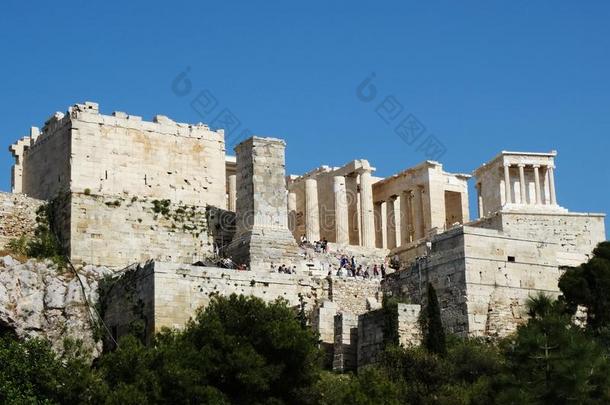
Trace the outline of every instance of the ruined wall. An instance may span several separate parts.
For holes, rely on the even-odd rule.
[[[330,288],[329,293],[330,299],[337,305],[338,311],[344,311],[358,315],[363,313],[371,309],[371,301],[374,305],[382,302],[382,295],[380,283],[380,279],[363,279],[332,277],[328,279]]]
[[[72,154],[71,191],[83,193],[87,188],[94,194],[111,195],[125,194],[151,198],[166,199],[187,204],[203,206],[210,205],[226,209],[225,149],[223,133],[209,130],[206,126],[175,123],[165,116],[155,116],[152,123],[144,121],[139,117],[117,112],[112,116],[100,115],[95,104],[93,109],[77,105],[72,108]]]
[[[44,200],[48,200],[70,189],[70,183],[72,152],[71,132],[72,126],[69,115],[57,113],[46,122],[41,135],[34,137],[30,137],[30,145],[24,150],[21,159],[22,183],[21,187],[15,186],[15,190],[21,188],[21,192],[31,197]]]
[[[157,331],[164,327],[181,328],[194,315],[196,310],[208,305],[213,295],[229,296],[234,293],[257,297],[269,302],[279,298],[285,298],[291,306],[297,307],[302,296],[306,304],[306,310],[310,311],[319,301],[328,298],[328,287],[325,279],[303,275],[294,275],[264,272],[245,271],[157,262],[149,262],[144,267],[133,272],[131,276],[122,278],[117,287],[131,289],[137,298],[134,300],[130,298],[131,302],[141,302],[142,308],[135,312],[129,309],[131,304],[120,291],[111,296],[105,318],[110,326],[126,325],[145,314],[148,318],[147,328],[148,332]]]
[[[118,340],[122,336],[129,334],[143,333],[146,342],[150,343],[155,331],[155,296],[154,265],[147,264],[143,267],[139,265],[130,268],[112,281],[106,280],[106,284],[101,288],[106,293],[100,296],[100,313],[109,329],[114,340]],[[107,344],[115,344],[110,339]]]
[[[43,202],[23,195],[6,193],[0,192],[0,249],[3,249],[10,240],[24,236],[32,236],[36,227],[36,211]]]
[[[358,321],[358,315],[345,312],[335,315],[334,320],[334,331],[333,360],[332,367],[333,371],[342,372],[356,370],[357,366]]]
[[[543,293],[554,297],[559,293],[558,280],[562,272],[558,267],[557,252],[564,248],[560,245],[534,240],[509,238],[496,231],[466,227],[464,234],[465,252],[465,274],[467,293],[468,331],[470,335],[485,336],[504,336],[515,331],[517,326],[526,320],[525,304],[528,297]]]
[[[357,365],[358,368],[368,365],[377,363],[385,347],[385,339],[384,332],[386,328],[386,317],[391,315],[385,310],[381,309],[376,311],[372,311],[358,316]],[[410,347],[420,344],[421,340],[421,333],[418,322],[419,316],[421,309],[420,305],[398,304],[397,311],[398,325],[399,344],[405,347]]]
[[[468,335],[468,294],[466,281],[464,241],[464,236],[461,227],[437,236],[432,240],[432,248],[425,256],[421,256],[410,264],[407,268],[389,275],[382,283],[384,294],[395,297],[402,301],[417,304],[425,305],[427,285],[430,281],[435,287],[439,301],[443,323],[447,331],[462,335]]]
[[[211,255],[213,251],[212,241],[208,234],[206,215],[206,207],[175,203],[168,200],[158,200],[120,195],[116,196],[101,196],[73,193],[69,198],[70,219],[68,223],[70,231],[69,242],[69,251],[75,263],[101,264],[113,267],[122,267],[135,263],[142,263],[150,259],[172,262],[193,263]]]
[[[517,326],[525,320],[525,303],[528,297],[542,293],[555,297],[558,293],[558,280],[562,272],[560,267],[569,248],[562,240],[539,234],[535,237],[517,237],[494,229],[466,226],[433,237],[429,252],[415,261],[406,269],[388,276],[382,285],[384,293],[406,299],[411,302],[425,304],[426,283],[432,283],[438,295],[444,325],[449,332],[467,336],[505,336],[515,330]],[[497,221],[483,221],[488,226],[492,223]]]
[[[557,252],[558,265],[567,266],[575,266],[587,261],[596,245],[606,239],[604,219],[605,215],[601,214],[569,213],[547,213],[543,214],[511,212],[504,212],[500,214],[501,218],[502,231],[512,237],[538,240],[556,244],[561,247]]]

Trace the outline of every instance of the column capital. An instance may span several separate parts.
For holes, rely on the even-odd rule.
[[[363,167],[356,169],[353,173],[356,175],[368,174],[372,175],[373,170],[370,168],[364,167]]]
[[[554,169],[557,167],[553,164],[550,164],[546,165],[547,169]]]
[[[523,163],[519,163],[516,165],[520,168],[523,168],[527,165]]]
[[[503,165],[505,167],[510,167],[511,165],[512,164],[508,162],[504,162]]]
[[[534,168],[540,168],[541,165],[539,164],[535,164],[531,166]]]

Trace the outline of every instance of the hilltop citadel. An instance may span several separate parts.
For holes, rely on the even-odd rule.
[[[285,174],[285,142],[278,138],[252,137],[235,146],[235,157],[226,154],[224,132],[206,126],[177,123],[164,116],[154,116],[152,123],[122,112],[103,115],[95,102],[72,105],[65,114],[59,113],[9,147],[15,161],[12,172],[12,193],[2,193],[1,244],[34,226],[35,207],[53,200],[55,226],[62,245],[74,265],[106,266],[119,271],[117,284],[107,298],[105,320],[115,337],[127,332],[134,319],[144,320],[147,338],[163,327],[180,327],[215,294],[244,293],[270,300],[282,297],[295,306],[305,303],[323,343],[334,357],[334,368],[344,370],[373,361],[382,342],[379,307],[384,296],[399,297],[399,328],[402,344],[414,344],[419,338],[417,319],[428,281],[437,289],[445,328],[460,335],[496,337],[510,333],[525,319],[524,304],[528,296],[541,292],[556,296],[561,269],[587,261],[594,247],[605,239],[604,214],[570,212],[558,203],[555,185],[555,151],[540,153],[503,151],[469,174],[446,172],[440,162],[425,161],[386,178],[376,177],[373,163],[359,158],[339,166],[322,166],[299,176]],[[366,267],[394,262],[396,269],[382,278],[337,277],[338,258],[345,255]],[[468,181],[476,185],[478,219],[469,218]],[[248,266],[247,272],[213,266],[220,256]],[[317,252],[300,240],[304,236],[307,241],[328,240],[329,252]],[[282,263],[297,270],[292,274],[280,274],[273,270]]]

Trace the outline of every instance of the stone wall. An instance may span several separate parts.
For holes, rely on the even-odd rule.
[[[224,133],[220,131],[211,131],[207,126],[177,123],[164,116],[155,116],[152,122],[142,121],[141,117],[115,112],[110,116],[100,114],[97,103],[88,103],[71,106],[66,114],[57,113],[46,122],[40,135],[34,134],[15,144],[12,148],[16,161],[17,174],[22,172],[22,187],[15,187],[25,194],[42,199],[53,199],[57,194],[69,191],[83,194],[87,190],[94,194],[111,196],[127,194],[160,199],[170,199],[188,204],[201,206],[210,205],[226,209],[226,191]],[[28,147],[19,147],[20,143],[29,142]]]
[[[153,199],[169,199],[187,204],[201,206],[210,205],[226,209],[226,191],[224,135],[222,131],[213,131],[204,125],[193,125],[177,123],[164,116],[155,116],[152,122],[142,121],[141,117],[115,112],[112,116],[100,115],[95,103],[94,108],[78,105],[72,107],[72,152],[71,191],[83,193],[88,188],[95,194],[110,195],[128,194]]]
[[[36,211],[44,202],[18,194],[4,193],[0,192],[0,249],[3,249],[10,240],[18,238],[22,236],[32,236],[36,227]]]
[[[205,206],[197,206],[166,200],[158,200],[127,195],[103,196],[74,193],[68,197],[70,217],[66,220],[69,226],[68,248],[73,262],[78,263],[101,264],[112,267],[123,267],[135,263],[142,263],[150,259],[184,263],[193,263],[213,255],[213,241],[208,234]]]
[[[535,213],[501,212],[499,221],[503,232],[511,237],[532,240],[544,241],[558,246],[557,253],[558,266],[575,266],[587,261],[590,257],[595,246],[606,239],[604,219],[605,215],[601,214],[579,213]]]
[[[332,371],[342,372],[356,370],[357,366],[357,353],[358,331],[358,315],[345,312],[335,315],[334,320],[334,336]]]
[[[438,296],[444,325],[449,332],[462,335],[489,336],[505,336],[515,330],[518,325],[525,321],[525,303],[528,297],[543,293],[555,297],[558,293],[558,280],[562,272],[561,267],[570,263],[574,265],[580,264],[593,249],[594,245],[603,238],[603,217],[571,214],[552,214],[538,215],[532,214],[502,213],[492,218],[487,218],[470,226],[461,227],[433,237],[428,248],[407,264],[403,270],[389,276],[383,283],[384,293],[424,305],[427,282],[433,283]]]
[[[380,305],[382,298],[380,283],[380,279],[370,279],[331,277],[329,280],[329,297],[337,307],[338,311],[344,311],[358,315],[363,313]]]
[[[101,314],[112,335],[112,339],[117,340],[123,335],[142,333],[146,342],[150,343],[155,331],[155,287],[160,288],[155,285],[154,270],[154,265],[148,264],[144,266],[137,265],[130,268],[112,280],[108,280],[104,287],[106,291],[105,296],[100,296],[100,302]],[[107,339],[109,345],[115,344],[112,340]]]
[[[131,270],[135,274],[119,280],[117,293],[109,300],[105,318],[110,325],[117,327],[118,332],[125,331],[129,324],[145,314],[147,318],[147,330],[149,334],[164,327],[181,328],[195,313],[197,309],[207,306],[214,295],[227,296],[234,293],[258,297],[268,302],[281,298],[286,299],[291,306],[298,307],[301,297],[306,302],[306,311],[311,311],[318,303],[328,298],[328,284],[326,279],[302,274],[290,274],[270,273],[266,271],[240,271],[228,269],[183,265],[171,263],[149,262],[143,268]],[[135,298],[126,303],[126,294],[118,292],[126,284],[134,291]],[[142,302],[143,307],[136,312],[132,308],[132,303]]]
[[[69,115],[57,113],[45,123],[42,134],[27,138],[29,144],[27,148],[23,149],[23,155],[19,156],[17,166],[21,166],[22,176],[22,186],[14,186],[30,197],[47,200],[70,189],[72,154],[72,145],[71,141],[72,125]]]
[[[357,334],[358,338],[357,349],[357,367],[360,368],[364,366],[377,363],[385,347],[385,338],[384,333],[386,322],[386,316],[390,316],[385,310],[382,309],[373,311],[358,316],[358,330]],[[399,343],[405,347],[410,347],[420,344],[421,340],[421,332],[418,324],[418,320],[421,308],[420,305],[398,304],[397,308]]]

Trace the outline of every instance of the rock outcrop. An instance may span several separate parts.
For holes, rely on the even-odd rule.
[[[101,340],[96,339],[95,313],[90,306],[98,301],[98,282],[112,271],[104,267],[86,266],[78,270],[78,278],[72,271],[60,270],[49,260],[42,261],[32,260],[21,263],[10,256],[0,257],[0,329],[7,330],[21,338],[36,337],[47,339],[56,351],[62,352],[64,339],[68,338],[82,341],[84,348],[89,349],[93,357],[97,357],[101,352],[102,346]]]

